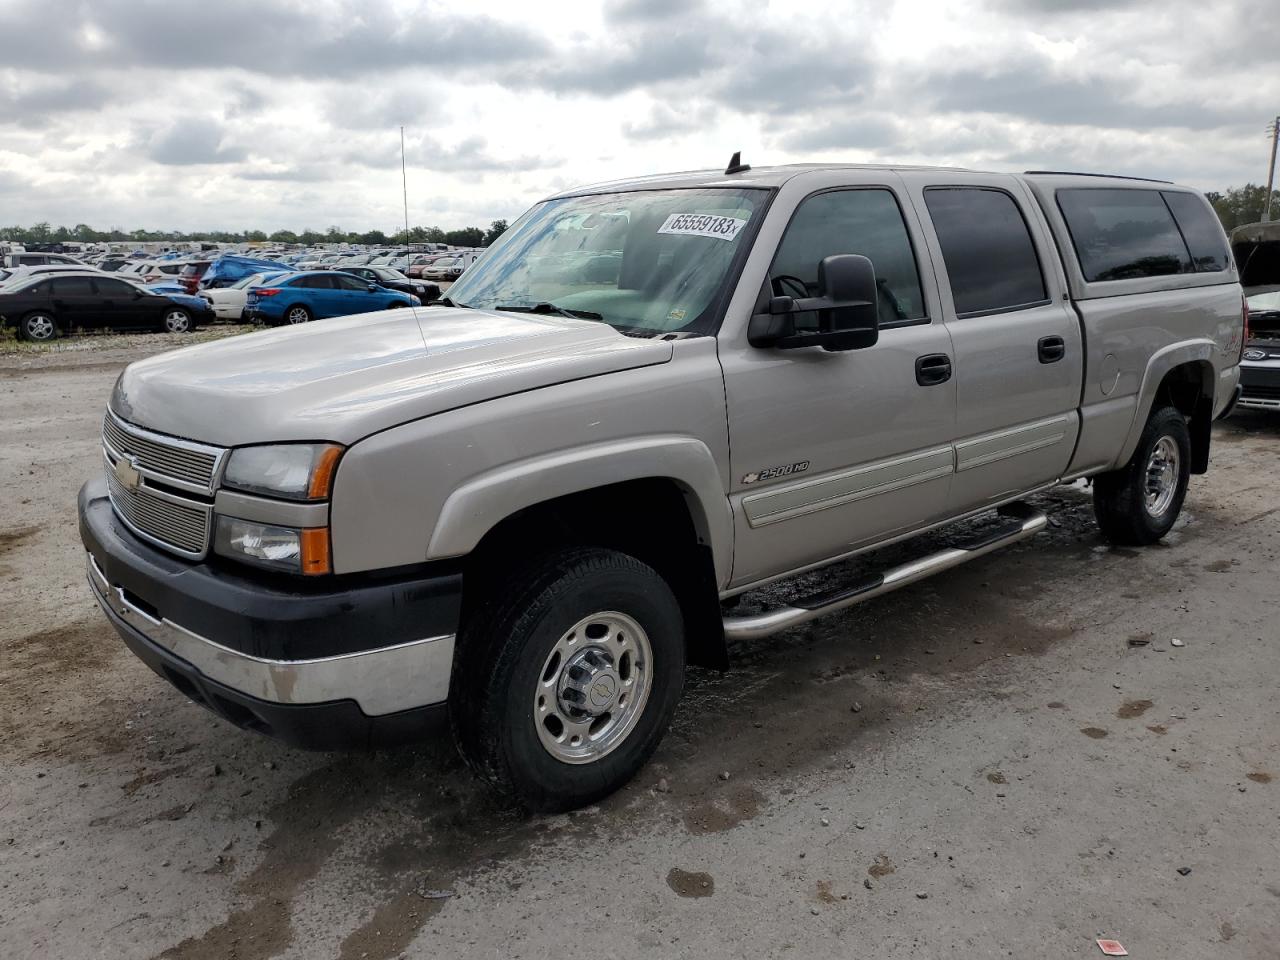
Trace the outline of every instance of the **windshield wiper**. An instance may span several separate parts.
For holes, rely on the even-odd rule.
[[[469,308],[468,304],[456,303],[447,297],[442,297],[433,301],[429,301],[423,306],[440,306],[464,308]]]
[[[500,311],[540,314],[557,314],[571,318],[598,321],[604,320],[603,315],[592,311],[572,310],[550,302],[542,302],[534,304],[519,304],[497,305],[493,309]]]

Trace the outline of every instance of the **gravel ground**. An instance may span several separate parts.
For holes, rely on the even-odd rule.
[[[1280,958],[1280,723],[1276,708],[1280,418],[1244,413],[1216,427],[1212,473],[1194,480],[1182,522],[1162,545],[1144,550],[1110,549],[1098,539],[1082,485],[1037,498],[1054,523],[1035,540],[806,628],[737,650],[734,672],[693,676],[674,730],[640,778],[604,804],[568,816],[526,818],[472,781],[446,743],[368,755],[305,754],[230,728],[186,701],[127,653],[88,597],[73,511],[77,486],[99,468],[97,437],[102,406],[121,364],[175,341],[135,336],[116,345],[1,357],[0,580],[8,588],[0,631],[0,934],[7,958],[263,958],[780,956],[815,957],[1094,957],[1094,937],[1116,936],[1136,958]]]

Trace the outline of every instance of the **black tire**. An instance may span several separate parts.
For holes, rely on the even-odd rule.
[[[22,317],[17,326],[18,337],[22,340],[30,342],[48,342],[58,337],[58,326],[56,318],[51,312],[36,310]]]
[[[1188,488],[1191,455],[1189,430],[1184,415],[1175,408],[1165,406],[1152,411],[1130,462],[1121,469],[1096,476],[1093,486],[1094,510],[1097,522],[1105,538],[1117,545],[1148,545],[1157,542],[1167,534],[1178,518]],[[1157,472],[1173,485],[1171,495],[1161,509],[1154,512],[1148,498],[1153,486],[1159,486]],[[1159,445],[1165,453],[1176,450],[1176,464],[1162,467],[1152,466],[1158,462],[1169,464],[1167,455],[1152,459]],[[1155,506],[1161,506],[1161,498],[1157,497]]]
[[[685,658],[684,630],[680,607],[668,584],[651,568],[625,553],[593,548],[575,548],[548,555],[509,578],[467,618],[461,632],[453,670],[454,685],[449,698],[451,723],[458,748],[475,773],[531,810],[556,813],[601,800],[630,780],[649,758],[666,732],[683,689]],[[536,707],[548,660],[571,628],[603,611],[617,611],[639,624],[652,650],[649,691],[632,726],[606,754],[588,762],[569,762],[556,757],[542,741]]]
[[[284,310],[282,323],[292,325],[309,322],[314,318],[311,312],[305,305],[299,304],[294,304]]]

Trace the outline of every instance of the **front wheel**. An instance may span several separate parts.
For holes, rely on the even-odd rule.
[[[1189,483],[1191,453],[1189,432],[1185,418],[1175,407],[1163,407],[1154,410],[1149,418],[1132,458],[1123,469],[1099,475],[1094,482],[1094,513],[1103,535],[1112,543],[1127,545],[1149,545],[1162,539],[1172,527],[1180,513]]]
[[[602,549],[576,549],[551,555],[503,584],[502,592],[480,607],[461,631],[449,703],[455,739],[465,759],[479,775],[532,810],[547,812],[569,810],[605,797],[629,781],[653,753],[671,721],[683,687],[685,651],[682,611],[668,584],[653,569],[626,554]]]
[[[22,318],[18,325],[18,332],[20,339],[35,342],[46,342],[56,337],[57,333],[56,320],[52,314],[40,311],[29,314]]]
[[[192,331],[192,323],[190,315],[186,310],[179,308],[171,308],[165,312],[162,322],[163,327],[166,332],[174,334],[186,333]]]

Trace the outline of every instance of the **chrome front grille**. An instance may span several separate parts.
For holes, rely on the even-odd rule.
[[[119,420],[109,410],[104,418],[103,435],[104,443],[116,457],[125,456],[138,468],[164,478],[173,485],[211,494],[216,472],[222,451],[216,448],[144,432]]]
[[[104,421],[103,438],[104,465],[110,499],[117,516],[137,535],[156,545],[190,559],[202,559],[207,553],[210,541],[213,509],[212,498],[225,450],[168,437],[127,424],[108,412]]]

